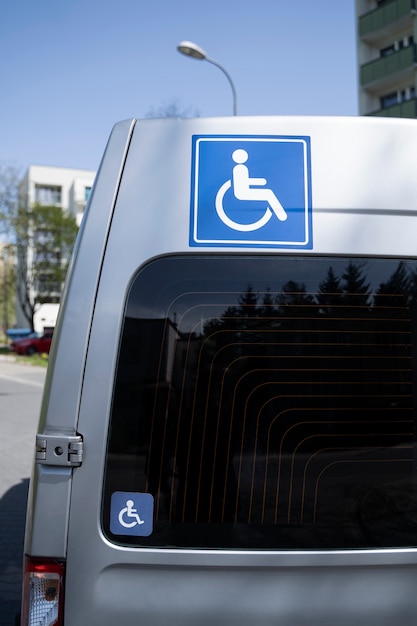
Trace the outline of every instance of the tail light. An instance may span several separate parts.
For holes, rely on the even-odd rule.
[[[63,594],[64,564],[53,559],[50,560],[25,557],[23,581],[22,611],[21,626],[62,626],[63,622]]]

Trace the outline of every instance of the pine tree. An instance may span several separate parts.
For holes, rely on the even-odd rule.
[[[317,301],[320,306],[320,313],[327,315],[334,315],[338,310],[342,303],[341,300],[342,289],[340,283],[340,279],[336,276],[332,267],[329,267],[326,277],[323,281],[320,282],[317,297]]]

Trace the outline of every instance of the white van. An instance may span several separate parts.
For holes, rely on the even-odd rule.
[[[125,121],[115,125],[99,170],[79,235],[54,338],[43,401],[28,508],[22,618],[22,625],[115,626],[122,624],[189,626],[415,625],[417,612],[417,465],[416,447],[417,315],[417,121],[373,118],[238,117],[211,119]]]

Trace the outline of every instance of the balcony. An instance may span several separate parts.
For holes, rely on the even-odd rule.
[[[375,83],[384,84],[388,85],[392,77],[398,80],[400,78],[406,78],[408,74],[414,73],[414,67],[417,59],[416,44],[411,45],[385,57],[381,57],[361,66],[360,71],[360,85],[368,87]]]
[[[378,110],[367,114],[369,116],[392,117],[405,118],[417,118],[417,100],[416,98],[400,103],[395,104],[389,107]]]
[[[394,23],[407,18],[416,7],[416,0],[395,0],[369,12],[359,18],[359,38],[367,40],[372,40],[372,36],[391,27]]]

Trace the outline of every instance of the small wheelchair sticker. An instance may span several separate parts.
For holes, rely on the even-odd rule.
[[[312,249],[310,138],[288,136],[193,136],[190,237],[190,246],[282,247]]]
[[[152,534],[153,528],[153,516],[154,500],[152,495],[148,493],[124,492],[114,492],[111,497],[110,524],[110,530],[113,534],[118,535],[148,536]]]

